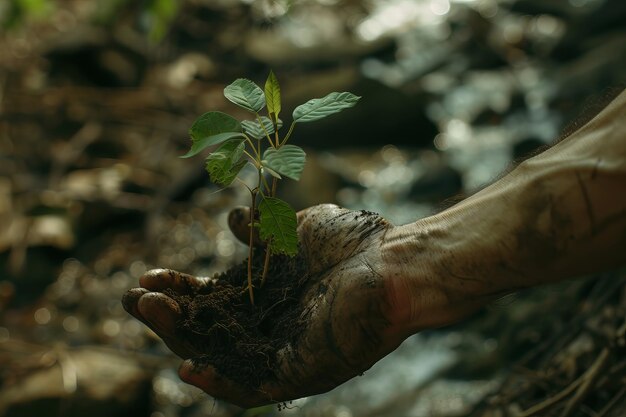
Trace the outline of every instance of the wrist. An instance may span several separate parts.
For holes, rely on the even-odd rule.
[[[469,260],[459,256],[450,255],[450,247],[455,235],[451,229],[448,220],[441,216],[432,216],[407,225],[394,227],[387,232],[381,247],[382,256],[385,266],[388,297],[390,301],[390,320],[393,327],[408,335],[426,328],[436,328],[456,322],[470,315],[493,299],[488,293],[488,289],[481,279],[482,275],[478,274],[476,278],[457,274],[452,271],[465,270]]]
[[[412,224],[395,228],[391,236],[395,242],[388,256],[390,269],[398,279],[391,282],[399,301],[399,316],[415,331],[425,327],[434,327],[460,320],[482,306],[506,294],[525,288],[549,283],[611,268],[623,263],[623,238],[626,227],[626,200],[621,193],[616,194],[623,183],[625,167],[607,158],[606,163],[590,156],[566,157],[561,154],[545,154],[523,163],[507,176],[448,210]]]
[[[537,171],[523,166],[516,169],[513,173],[453,207],[438,214],[407,225],[393,228],[387,236],[386,259],[393,278],[390,285],[397,300],[397,315],[404,324],[414,331],[424,328],[437,327],[459,321],[495,299],[524,287],[535,285],[541,281],[536,269],[530,267],[529,259],[533,257],[535,248],[528,251],[520,250],[518,238],[536,219],[524,215],[525,211],[518,208],[533,200],[534,188],[541,179]]]
[[[523,163],[508,175],[455,206],[441,213],[409,225],[391,228],[382,247],[386,268],[389,272],[389,297],[392,302],[393,320],[412,330],[443,325],[460,319],[491,300],[522,288],[543,284],[623,265],[624,234],[626,230],[626,194],[622,193],[626,172],[626,148],[623,133],[626,122],[626,92],[622,94],[588,124],[551,149]]]

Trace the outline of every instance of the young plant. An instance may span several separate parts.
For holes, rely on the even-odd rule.
[[[265,283],[271,254],[282,253],[294,257],[298,250],[297,222],[295,210],[287,203],[275,197],[278,180],[287,178],[298,181],[304,168],[306,155],[300,147],[287,143],[291,137],[296,124],[316,121],[355,105],[360,98],[348,92],[333,92],[322,98],[313,99],[295,108],[292,114],[293,120],[286,134],[281,138],[279,131],[283,125],[279,115],[281,111],[281,89],[276,77],[271,70],[263,89],[248,79],[238,79],[224,89],[224,95],[228,100],[251,113],[255,119],[241,122],[227,114],[217,111],[206,112],[196,120],[190,130],[192,146],[189,152],[182,157],[187,158],[195,155],[209,147],[220,145],[206,157],[206,169],[212,182],[225,188],[237,180],[250,191],[250,227],[247,286],[251,303],[254,304],[252,262],[254,251],[254,230],[258,229],[259,235],[265,244],[265,255],[260,287]],[[238,177],[245,164],[251,164],[257,171],[256,185],[251,187]],[[267,116],[259,114],[265,107]]]

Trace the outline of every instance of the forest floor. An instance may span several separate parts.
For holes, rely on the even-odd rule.
[[[501,172],[515,159],[558,137],[565,124],[583,110],[588,98],[624,81],[626,31],[619,24],[626,15],[622,1],[606,1],[594,8],[527,0],[502,4],[497,14],[455,3],[447,16],[448,38],[441,39],[441,26],[398,31],[370,42],[338,42],[316,48],[284,43],[280,30],[295,30],[283,24],[269,30],[258,9],[243,2],[185,2],[162,44],[153,44],[141,33],[141,10],[126,10],[110,21],[97,23],[72,1],[46,19],[0,35],[0,417],[52,415],[63,416],[246,416],[278,414],[272,407],[246,412],[224,403],[216,402],[176,379],[177,360],[152,333],[125,313],[119,301],[148,268],[165,267],[210,277],[244,258],[246,250],[226,229],[227,208],[244,204],[246,195],[235,188],[220,192],[208,182],[202,160],[179,160],[190,144],[187,132],[194,119],[207,110],[231,110],[222,96],[223,85],[240,76],[261,80],[271,68],[285,79],[285,108],[338,89],[365,96],[350,118],[321,125],[318,130],[302,129],[300,139],[310,158],[299,188],[288,186],[281,192],[297,209],[324,202],[375,211],[399,224],[433,212],[448,198],[469,193]],[[507,297],[464,323],[413,337],[395,355],[337,391],[300,401],[280,413],[310,416],[567,416],[618,417],[626,415],[626,276],[621,270]],[[313,3],[310,15],[330,24],[352,12],[365,22],[379,13],[364,2]],[[260,38],[275,50],[259,47]]]

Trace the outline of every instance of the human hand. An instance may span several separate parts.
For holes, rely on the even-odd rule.
[[[327,391],[370,368],[373,364],[393,350],[407,337],[420,328],[440,325],[458,318],[445,309],[448,296],[429,272],[424,262],[418,269],[426,279],[417,279],[413,258],[419,258],[418,254],[406,252],[412,245],[403,244],[410,234],[372,213],[348,210],[332,205],[320,205],[298,212],[298,230],[300,246],[314,280],[310,280],[301,301],[309,315],[303,332],[294,345],[288,345],[277,352],[277,365],[272,378],[262,382],[258,389],[250,389],[234,382],[219,374],[213,366],[199,366],[193,359],[207,352],[200,352],[191,341],[194,336],[184,337],[176,327],[182,311],[174,299],[162,293],[167,289],[192,296],[201,288],[213,284],[209,278],[199,278],[169,270],[152,270],[140,278],[141,288],[131,289],[122,300],[127,311],[153,329],[175,353],[185,360],[179,370],[180,377],[186,382],[197,386],[213,396],[244,407],[289,400]],[[238,209],[231,214],[229,223],[235,234],[243,241],[247,240],[248,209]]]

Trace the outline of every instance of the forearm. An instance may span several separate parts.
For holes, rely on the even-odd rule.
[[[446,232],[445,238],[438,241],[442,265],[451,256],[468,261],[457,265],[448,271],[457,276],[473,277],[480,281],[480,293],[498,295],[519,289],[608,269],[626,261],[626,165],[620,171],[601,163],[596,165],[590,160],[568,161],[557,166],[541,157],[524,163],[513,172],[510,179],[486,190],[481,196],[467,201],[433,218],[431,222],[441,222],[441,226]]]
[[[478,257],[476,274],[482,273],[487,281],[487,292],[495,294],[612,268],[626,261],[626,93],[622,94],[588,124],[549,150],[523,163],[508,176],[448,211],[436,216],[449,231],[449,241],[442,241],[444,251],[470,257]]]
[[[468,312],[499,296],[519,289],[613,268],[626,262],[626,94],[624,92],[588,124],[549,150],[524,162],[504,178],[446,211],[412,224],[396,228],[389,240],[395,252],[413,253],[412,269],[435,276],[441,293],[434,298],[446,299],[454,308],[436,324],[444,324],[462,317]],[[405,288],[413,298],[422,287]],[[415,327],[430,325],[422,316]],[[416,321],[416,313],[412,311],[410,320]]]

